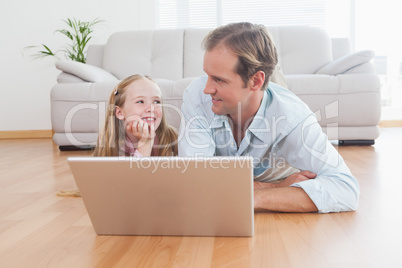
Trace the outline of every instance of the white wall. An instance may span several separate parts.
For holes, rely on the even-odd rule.
[[[50,90],[56,83],[56,77],[60,72],[54,67],[55,59],[51,58],[39,59],[34,59],[28,55],[23,55],[23,48],[32,45],[39,45],[43,43],[56,50],[66,43],[67,38],[53,31],[64,28],[65,24],[61,19],[74,18],[88,22],[99,17],[107,22],[96,26],[92,43],[105,43],[111,33],[122,30],[151,29],[155,28],[155,0],[34,0],[4,0],[0,6],[0,131],[15,130],[44,130],[51,129],[50,114]]]

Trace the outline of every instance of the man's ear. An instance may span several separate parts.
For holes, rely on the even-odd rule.
[[[124,120],[125,117],[123,111],[119,108],[121,107],[115,106],[115,113],[116,117],[120,120]]]
[[[251,89],[256,91],[260,90],[264,83],[265,79],[265,73],[262,71],[257,71],[251,78],[250,80],[251,84]]]

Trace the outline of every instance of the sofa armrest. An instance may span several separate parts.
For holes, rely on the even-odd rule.
[[[344,74],[375,74],[376,72],[375,66],[373,62],[371,61],[370,61],[357,66],[343,73]]]
[[[345,73],[350,71],[354,68],[369,62],[374,56],[374,52],[371,50],[363,50],[344,56],[333,61],[319,69],[316,73],[317,74],[336,75]]]
[[[91,65],[73,61],[60,61],[56,63],[56,68],[60,70],[65,73],[72,75],[87,82],[94,82],[113,81],[118,80],[117,78],[108,72],[96,66]]]
[[[58,84],[67,83],[82,83],[87,82],[79,77],[65,72],[61,72],[57,77],[57,82]]]

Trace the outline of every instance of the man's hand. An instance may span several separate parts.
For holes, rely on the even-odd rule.
[[[276,185],[276,187],[288,187],[293,184],[311,179],[313,179],[318,175],[306,170],[306,171],[302,171],[297,173],[295,173],[289,176],[284,180]]]

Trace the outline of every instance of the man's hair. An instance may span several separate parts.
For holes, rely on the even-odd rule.
[[[269,78],[272,74],[278,61],[278,57],[276,48],[266,27],[263,25],[254,24],[246,22],[239,23],[233,23],[218,27],[209,33],[203,40],[203,46],[206,51],[210,51],[218,45],[222,43],[224,45],[238,56],[238,61],[235,72],[240,75],[246,87],[249,80],[256,72],[261,71],[265,72],[265,80],[261,90],[266,90],[269,80]]]

